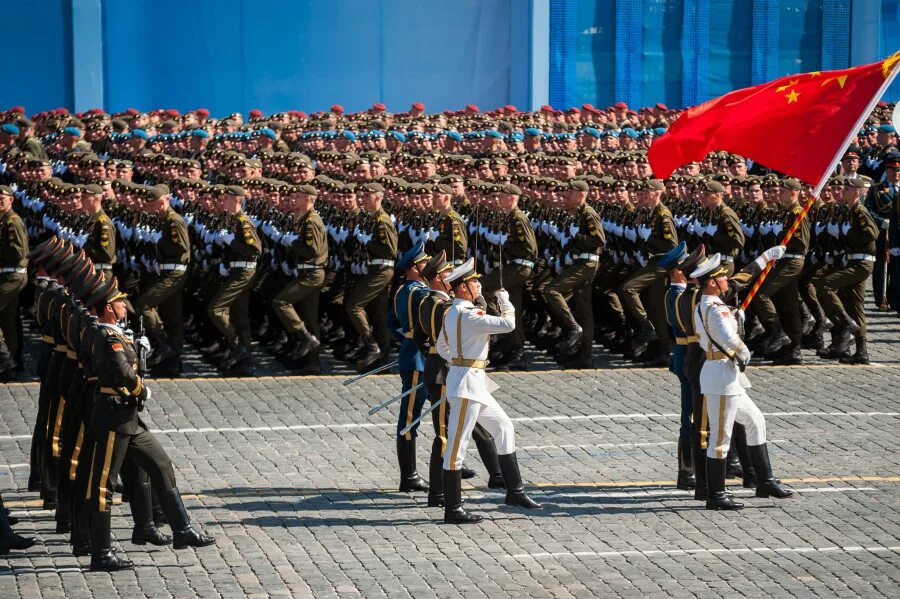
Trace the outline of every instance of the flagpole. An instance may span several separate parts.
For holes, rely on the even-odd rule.
[[[794,222],[781,241],[780,245],[786,246],[789,242],[819,195],[860,128],[898,74],[899,62],[894,65],[891,72],[859,117],[838,151],[833,158],[829,167],[822,175],[811,196],[806,202]],[[757,278],[741,305],[741,310],[746,310],[774,266],[775,261],[770,261]]]

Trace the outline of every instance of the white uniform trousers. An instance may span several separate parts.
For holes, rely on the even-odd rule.
[[[502,408],[496,403],[486,404],[467,399],[448,397],[450,408],[447,436],[447,448],[443,457],[443,469],[448,470],[459,470],[462,466],[468,445],[477,421],[493,436],[498,455],[507,455],[515,452],[514,426],[511,420]]]
[[[735,422],[743,425],[746,430],[747,444],[751,446],[759,445],[766,442],[766,424],[762,413],[746,393],[736,395],[704,395],[704,402],[709,424],[709,434],[707,450],[707,457],[715,459],[725,459],[730,447],[733,426]]]

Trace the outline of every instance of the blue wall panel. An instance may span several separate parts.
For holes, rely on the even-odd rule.
[[[753,0],[709,0],[709,10],[712,17],[710,22],[709,39],[710,47],[708,93],[704,100],[719,96],[735,89],[751,85],[752,62],[751,58],[752,36],[752,14]]]
[[[577,37],[576,62],[576,104],[591,103],[599,107],[610,106],[616,102],[614,78],[616,41],[615,3],[611,0],[578,1],[576,21]]]
[[[20,0],[0,0],[0,14],[4,15],[6,23],[4,29],[4,47],[0,55],[0,109],[22,104],[30,114],[62,106],[71,107],[72,100],[71,14],[69,0],[45,0],[33,2],[24,2]]]
[[[642,62],[641,95],[645,104],[660,102],[677,106],[682,105],[682,50],[681,45],[683,26],[683,0],[643,0]]]

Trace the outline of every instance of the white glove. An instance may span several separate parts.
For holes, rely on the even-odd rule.
[[[152,392],[151,388],[147,387],[145,387],[146,391],[146,395],[145,402],[150,400],[152,396]]]
[[[509,293],[505,289],[501,289],[495,292],[495,296],[500,306],[502,313],[513,309],[513,306],[510,301],[509,297]]]
[[[838,237],[839,233],[839,228],[838,224],[833,222],[829,222],[827,226],[827,230],[830,235],[834,237]]]
[[[223,263],[219,263],[219,272],[221,276],[226,277],[229,275],[229,268],[227,268]]]
[[[138,338],[137,343],[144,351],[151,351],[151,345],[149,340],[146,336],[142,335],[142,336]]]
[[[900,247],[894,247],[890,249],[890,255],[896,257],[900,257]]]
[[[881,229],[886,230],[889,228],[890,224],[889,220],[888,219],[884,219],[881,224]]]
[[[745,314],[743,309],[737,309],[734,313],[735,317],[737,321],[740,326],[744,326],[743,325],[745,321]]]
[[[764,254],[768,261],[772,261],[777,260],[783,257],[786,251],[786,246],[782,245],[777,245],[765,250]]]

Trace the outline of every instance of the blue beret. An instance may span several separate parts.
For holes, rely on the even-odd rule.
[[[559,133],[555,136],[559,139],[575,139],[575,135],[573,133],[565,132],[561,132],[563,133]]]
[[[341,136],[351,141],[356,141],[357,137],[352,131],[346,130],[341,131]]]
[[[18,135],[20,131],[18,127],[11,123],[7,123],[2,125],[0,128],[4,132],[13,135]]]
[[[397,269],[402,270],[406,270],[416,263],[424,260],[428,260],[431,258],[425,253],[424,242],[420,241],[417,244],[402,254],[396,264]]]
[[[148,140],[149,139],[149,135],[142,129],[134,129],[132,132],[133,137],[136,137],[141,139]]]
[[[677,266],[688,256],[686,242],[682,240],[679,244],[670,250],[657,261],[657,267],[668,270]]]
[[[524,139],[524,135],[520,132],[513,132],[508,135],[509,140],[512,141],[523,141]]]
[[[394,130],[389,132],[392,137],[401,142],[406,142],[406,137],[403,133],[399,131]]]
[[[634,139],[638,138],[638,133],[632,128],[626,128],[621,132],[630,137]]]
[[[538,129],[533,127],[529,127],[529,128],[524,129],[524,134],[531,137],[540,136],[542,132]]]
[[[620,131],[616,130],[611,130],[606,132],[608,134],[607,135],[618,138],[620,135]]]
[[[455,131],[446,131],[446,135],[453,140],[458,142],[462,142],[463,138],[461,134],[459,132]]]
[[[591,127],[589,127],[582,130],[583,133],[590,135],[596,138],[600,138],[602,136],[601,135],[600,131],[595,128]]]
[[[644,129],[638,132],[639,137],[651,136],[653,133],[652,129]]]
[[[63,131],[68,134],[75,136],[80,136],[82,132],[78,127],[66,127]]]
[[[484,132],[485,135],[494,138],[503,138],[503,135],[499,132],[493,129],[489,129]]]
[[[276,135],[275,131],[268,127],[267,127],[260,129],[258,132],[259,134],[264,135],[274,140],[276,137]]]
[[[205,138],[209,138],[209,133],[204,129],[195,129],[190,132],[191,137]]]
[[[654,129],[654,132],[657,136],[665,134],[667,132],[667,128],[663,127],[658,127]]]
[[[368,133],[368,137],[373,138],[383,138],[385,137],[385,133],[383,131],[379,130],[373,130],[369,132]]]
[[[896,131],[893,125],[889,124],[883,124],[878,127],[878,132],[887,133],[896,133]]]

